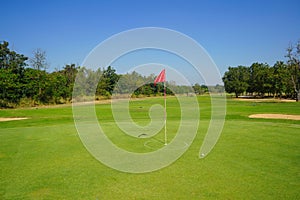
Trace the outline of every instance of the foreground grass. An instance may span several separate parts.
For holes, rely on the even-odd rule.
[[[257,103],[228,100],[226,122],[220,139],[211,153],[204,159],[199,159],[198,155],[210,118],[210,97],[199,97],[201,116],[198,134],[190,148],[181,158],[171,165],[161,170],[145,174],[131,174],[119,172],[105,166],[93,158],[82,145],[74,126],[71,107],[62,107],[31,109],[0,110],[0,117],[29,117],[30,119],[22,121],[0,122],[0,199],[300,199],[300,177],[299,173],[300,159],[300,122],[289,120],[249,119],[247,115],[259,113],[271,113],[300,114],[300,103]],[[145,152],[150,151],[143,145],[145,139],[135,139],[122,135],[121,131],[115,126],[109,105],[96,105],[98,118],[107,134],[117,145],[130,151]],[[148,109],[152,104],[163,103],[162,99],[155,98],[131,102],[131,114],[136,122],[141,123],[147,122]],[[168,119],[170,135],[174,134],[179,122],[178,102],[173,98],[168,98]],[[155,136],[157,140],[162,140],[163,134]]]

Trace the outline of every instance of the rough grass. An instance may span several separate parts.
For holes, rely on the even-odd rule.
[[[272,119],[248,119],[249,114],[269,113],[300,114],[300,103],[292,103],[261,102],[257,103],[228,100],[226,122],[221,137],[212,152],[204,159],[198,159],[199,150],[206,132],[210,117],[210,100],[208,96],[199,97],[201,116],[198,134],[188,151],[173,164],[161,170],[145,174],[132,174],[124,173],[108,168],[92,157],[83,146],[76,132],[73,122],[71,107],[62,107],[31,109],[0,110],[0,117],[28,117],[29,119],[21,121],[0,122],[0,199],[300,199],[299,189],[300,185],[300,121]],[[144,139],[133,139],[125,136],[117,137],[122,134],[114,124],[109,105],[96,105],[97,115],[105,130],[110,130],[108,136],[118,145],[133,151],[144,152],[148,151],[144,145]],[[131,114],[135,121],[141,123],[147,122],[148,108],[154,103],[163,103],[162,99],[156,98],[131,102]],[[168,131],[172,134],[178,125],[178,102],[173,98],[168,98],[168,121],[171,125]],[[164,135],[158,134],[156,139],[162,139]]]

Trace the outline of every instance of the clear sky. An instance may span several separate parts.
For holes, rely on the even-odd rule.
[[[204,0],[172,0],[168,1],[160,0],[93,0],[51,0],[47,1],[33,0],[18,1],[12,0],[8,1],[1,1],[0,21],[1,25],[0,34],[0,41],[8,41],[14,50],[27,56],[32,56],[33,50],[40,48],[46,51],[50,69],[61,68],[66,64],[74,63],[81,64],[88,53],[98,44],[109,37],[120,32],[130,29],[142,27],[162,27],[172,29],[183,33],[191,37],[204,47],[216,63],[222,74],[226,71],[228,66],[249,65],[254,62],[266,62],[272,65],[278,60],[284,60],[285,51],[290,42],[294,43],[300,39],[300,0],[294,0],[228,0],[224,1]]]

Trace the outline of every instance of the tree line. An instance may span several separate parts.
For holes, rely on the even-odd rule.
[[[74,65],[67,65],[61,70],[50,73],[46,72],[45,52],[38,50],[34,53],[34,57],[29,59],[29,58],[23,55],[9,49],[9,43],[5,41],[0,43],[0,107],[13,107],[19,105],[19,104],[36,105],[44,103],[59,103],[63,101],[69,101],[72,93],[74,80],[77,72],[79,68]],[[33,67],[28,67],[28,61]]]
[[[254,63],[250,66],[245,66],[229,67],[222,78],[225,86],[225,91],[229,93],[235,93],[236,98],[237,97],[244,94],[254,96],[264,97],[265,95],[270,96],[282,98],[282,97],[296,99],[297,102],[300,98],[300,41],[295,45],[291,45],[287,50],[287,62],[278,61],[272,66],[266,63]]]
[[[154,96],[163,95],[164,89],[163,84],[158,84],[154,86],[153,81],[156,75],[144,76],[136,72],[124,74],[117,74],[115,69],[110,66],[106,68],[100,68],[93,70],[73,64],[67,64],[62,69],[51,72],[47,72],[48,66],[46,56],[46,52],[40,49],[34,50],[32,58],[27,57],[14,51],[9,49],[9,43],[5,41],[0,42],[0,107],[33,106],[44,104],[59,104],[71,102],[74,94],[82,100],[94,98],[99,99],[110,98],[114,92],[123,95],[130,93],[132,97]],[[191,93],[202,94],[208,91],[207,86],[196,84],[192,87],[186,86],[179,86],[172,82],[167,82],[166,94],[170,95],[179,94],[187,94]],[[75,78],[77,82],[75,89],[74,87]]]

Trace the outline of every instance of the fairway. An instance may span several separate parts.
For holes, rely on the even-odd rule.
[[[10,109],[0,110],[0,118],[11,117],[29,118],[25,120],[0,122],[0,199],[150,199],[300,199],[300,121],[283,119],[267,119],[249,118],[248,115],[264,113],[300,115],[300,103],[290,102],[262,102],[240,101],[232,99],[227,99],[227,112],[225,126],[217,144],[208,156],[203,159],[199,159],[199,151],[209,125],[211,106],[209,96],[199,96],[200,122],[197,135],[191,146],[179,159],[169,166],[154,172],[142,174],[134,174],[119,172],[104,165],[97,160],[87,151],[79,138],[74,124],[71,105],[45,108]],[[163,130],[151,138],[134,138],[124,134],[117,126],[114,120],[110,104],[96,104],[96,113],[99,121],[108,138],[118,146],[129,151],[143,153],[153,151],[163,147],[164,135]],[[130,102],[130,111],[133,121],[144,126],[149,122],[149,108],[155,104],[163,104],[163,98],[147,98]],[[175,97],[167,97],[168,133],[169,140],[173,139],[180,122],[180,106]]]

